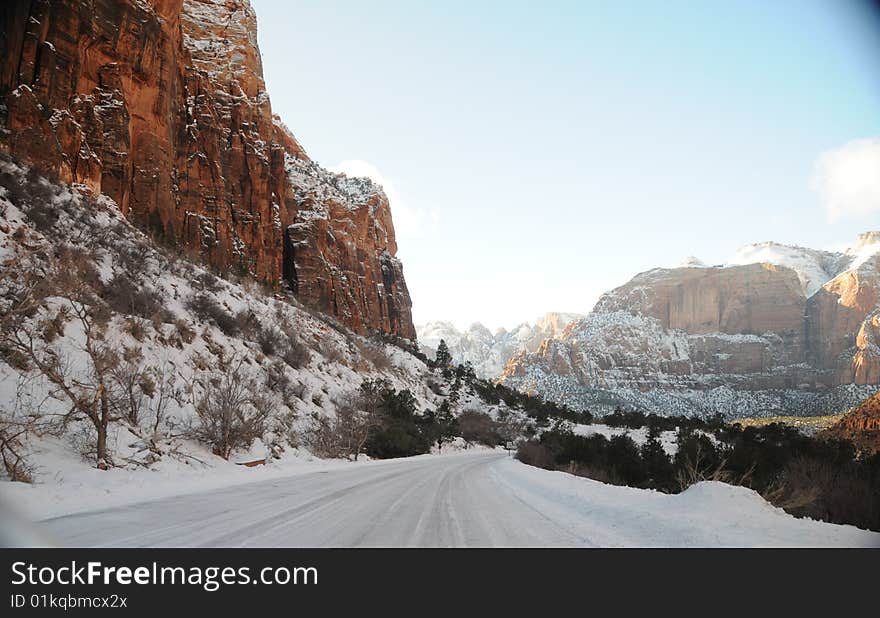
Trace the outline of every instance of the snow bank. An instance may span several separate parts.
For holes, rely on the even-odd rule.
[[[511,459],[502,459],[491,468],[495,480],[515,494],[523,501],[597,547],[794,547],[813,546],[880,547],[880,533],[864,531],[854,527],[794,518],[783,510],[772,506],[752,490],[717,482],[702,482],[677,495],[610,485],[560,472],[549,471],[529,466]]]

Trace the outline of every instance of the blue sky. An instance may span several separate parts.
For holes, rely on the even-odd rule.
[[[475,321],[506,328],[549,311],[587,311],[600,293],[624,282],[639,271],[694,255],[709,263],[722,263],[743,243],[770,240],[823,248],[851,241],[858,232],[880,228],[880,188],[866,176],[879,159],[880,142],[863,142],[855,155],[846,145],[880,135],[880,23],[865,3],[844,0],[732,2],[531,2],[251,0],[257,14],[264,71],[273,106],[314,159],[326,166],[371,173],[384,181],[389,192],[416,323],[444,318],[463,326]],[[810,189],[822,154],[841,148],[837,170],[825,193]],[[856,175],[862,169],[857,207],[831,194]]]

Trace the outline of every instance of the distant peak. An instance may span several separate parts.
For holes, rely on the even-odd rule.
[[[698,258],[694,256],[687,256],[682,259],[676,267],[683,268],[687,268],[706,267],[706,265],[703,261]]]
[[[472,333],[479,333],[491,336],[491,331],[484,325],[480,322],[474,322],[469,326],[468,331]]]
[[[846,250],[847,255],[858,252],[862,248],[874,245],[880,244],[880,231],[868,231],[858,235],[856,242]]]

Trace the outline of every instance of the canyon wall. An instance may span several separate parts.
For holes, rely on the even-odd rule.
[[[166,244],[194,254],[218,270],[251,275],[274,286],[286,281],[305,304],[333,315],[358,332],[378,330],[414,339],[409,296],[399,260],[388,199],[379,185],[330,173],[314,163],[272,110],[263,79],[254,12],[247,0],[6,0],[0,6],[0,150],[67,183],[78,183],[114,199],[126,216]]]

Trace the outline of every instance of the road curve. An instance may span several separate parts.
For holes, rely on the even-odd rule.
[[[84,547],[367,547],[552,546],[579,546],[591,544],[530,507],[493,479],[491,467],[509,456],[494,452],[408,460],[295,476],[100,511],[66,516],[41,522],[40,527],[61,545]]]
[[[502,452],[483,451],[436,457],[432,456],[356,465],[274,479],[88,513],[69,515],[37,523],[38,530],[60,545],[83,547],[489,547],[607,547],[880,546],[880,533],[796,518],[767,503],[753,491],[720,483],[700,483],[677,495],[609,485],[563,473],[542,470],[516,462]]]

